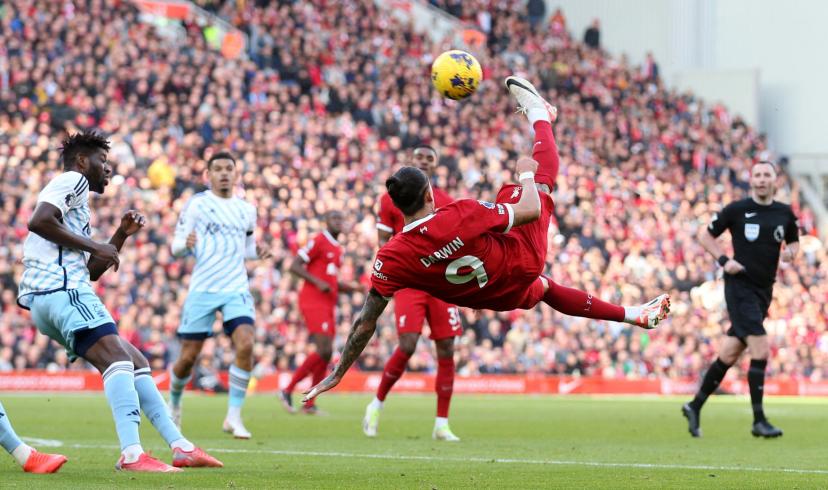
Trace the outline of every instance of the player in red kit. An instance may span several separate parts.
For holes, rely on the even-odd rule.
[[[394,308],[399,344],[387,362],[375,397],[366,408],[363,424],[363,431],[367,437],[376,437],[380,413],[387,395],[398,379],[402,376],[419,340],[425,319],[427,319],[430,331],[430,338],[435,342],[438,362],[435,384],[437,403],[435,426],[432,434],[434,439],[456,442],[460,439],[451,432],[448,422],[448,414],[453,389],[455,369],[454,362],[454,338],[462,333],[458,308],[423,291],[414,289],[401,289],[394,294]],[[383,246],[396,234],[400,233],[405,224],[403,215],[393,202],[389,194],[385,192],[380,199],[377,228],[379,245]],[[433,176],[438,157],[436,150],[426,145],[417,145],[412,152],[412,163],[429,177]],[[435,207],[439,208],[451,203],[453,199],[439,188],[432,187]]]
[[[335,310],[339,291],[348,292],[359,290],[360,286],[340,282],[338,276],[343,250],[337,239],[343,227],[344,217],[340,211],[329,211],[326,215],[326,228],[309,241],[306,246],[298,251],[297,257],[290,266],[290,272],[305,280],[299,295],[299,306],[316,350],[308,355],[302,365],[297,368],[289,385],[279,393],[279,398],[286,410],[291,413],[295,412],[292,402],[292,392],[297,384],[310,374],[315,384],[324,378],[332,353],[332,346],[336,330]],[[318,409],[313,402],[303,405],[302,411],[308,414],[318,414]]]
[[[425,175],[414,167],[403,167],[385,182],[394,204],[405,214],[405,227],[379,251],[373,267],[372,288],[360,313],[355,320],[339,362],[332,374],[308,391],[305,399],[309,400],[336,386],[352,363],[356,360],[375,331],[377,319],[394,293],[402,288],[416,288],[424,290],[443,300],[462,306],[500,311],[531,308],[541,301],[568,315],[628,323],[649,329],[657,326],[669,312],[669,295],[663,294],[644,305],[627,307],[607,303],[588,293],[559,285],[544,275],[548,227],[554,204],[550,195],[558,172],[559,158],[551,124],[558,112],[543,99],[528,81],[513,76],[506,78],[506,86],[530,121],[535,133],[532,158],[522,157],[516,163],[519,185],[505,185],[498,194],[496,203],[464,199],[435,210],[433,193]]]

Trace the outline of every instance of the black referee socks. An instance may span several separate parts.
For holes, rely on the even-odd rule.
[[[699,411],[711,393],[715,392],[725,375],[730,366],[724,363],[718,358],[717,358],[710,367],[704,377],[699,390],[690,404],[692,408]]]
[[[750,391],[751,401],[754,414],[754,423],[766,420],[763,410],[763,400],[765,373],[767,363],[767,359],[751,359],[750,366],[748,373],[748,380]]]

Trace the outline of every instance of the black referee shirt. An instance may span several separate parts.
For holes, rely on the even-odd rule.
[[[791,243],[798,241],[798,229],[797,220],[790,206],[776,201],[768,205],[760,205],[750,197],[728,205],[713,217],[708,229],[713,237],[718,237],[726,230],[730,230],[734,249],[734,259],[745,267],[745,275],[759,287],[769,287],[774,283],[777,270],[782,242]]]

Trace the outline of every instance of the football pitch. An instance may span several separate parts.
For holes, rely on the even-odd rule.
[[[102,394],[11,395],[3,392],[0,396],[19,435],[41,449],[59,451],[70,459],[57,475],[26,475],[5,454],[0,459],[0,487],[7,488],[411,488],[688,488],[828,488],[826,399],[769,397],[766,401],[768,418],[786,432],[782,438],[772,440],[756,439],[750,435],[751,414],[746,397],[713,396],[702,415],[703,439],[693,440],[679,411],[685,397],[619,397],[455,396],[452,405],[451,429],[463,440],[459,443],[438,443],[431,439],[435,400],[433,396],[391,395],[386,403],[376,440],[363,437],[360,420],[370,395],[328,395],[318,401],[327,416],[288,415],[271,395],[256,395],[247,400],[244,419],[254,438],[248,441],[234,440],[220,431],[227,397],[184,395],[184,435],[226,463],[224,469],[191,469],[176,475],[153,475],[116,472],[113,468],[119,453],[111,415]],[[146,419],[141,425],[142,443],[156,456],[169,463],[171,453]],[[60,443],[60,448],[44,445]]]

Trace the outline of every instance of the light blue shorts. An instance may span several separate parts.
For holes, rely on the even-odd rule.
[[[75,289],[64,290],[41,295],[35,295],[31,304],[31,314],[37,328],[41,333],[53,339],[65,347],[67,354],[72,361],[79,356],[75,351],[75,336],[78,331],[88,329],[94,329],[103,325],[110,324],[114,326],[114,320],[101,301],[88,285]]]
[[[233,330],[241,324],[252,324],[255,320],[255,307],[252,295],[248,292],[240,293],[223,293],[193,292],[188,295],[183,310],[181,324],[177,333],[180,338],[187,339],[201,340],[213,335],[213,326],[218,310],[222,313],[224,331],[228,335],[232,335]]]

